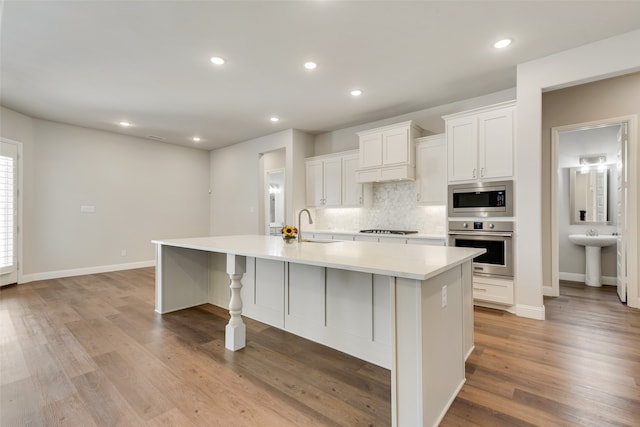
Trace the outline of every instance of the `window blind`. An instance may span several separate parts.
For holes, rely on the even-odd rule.
[[[10,272],[14,268],[15,256],[14,251],[15,225],[15,178],[16,158],[0,155],[0,273]]]

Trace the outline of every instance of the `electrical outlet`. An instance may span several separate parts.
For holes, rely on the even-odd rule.
[[[447,306],[447,287],[446,285],[442,287],[441,296],[441,307],[444,308]]]

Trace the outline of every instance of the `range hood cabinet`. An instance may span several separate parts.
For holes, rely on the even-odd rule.
[[[356,133],[359,138],[359,168],[357,172],[357,181],[361,183],[415,180],[415,138],[421,134],[422,129],[410,121],[404,122]]]

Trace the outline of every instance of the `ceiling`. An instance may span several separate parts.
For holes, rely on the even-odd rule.
[[[1,19],[0,92],[2,105],[32,117],[142,137],[157,136],[166,142],[210,150],[293,127],[316,134],[391,117],[514,87],[516,83],[516,64],[640,28],[640,1],[328,1],[20,1],[4,0]],[[515,40],[511,46],[502,50],[493,49],[492,43],[506,36]],[[216,67],[208,59],[213,56],[225,57],[226,64]],[[309,59],[318,63],[317,69],[309,72],[302,65]],[[356,87],[364,91],[360,97],[352,97],[349,92]],[[123,129],[117,124],[125,119],[133,125]],[[268,120],[273,114],[281,119],[276,124]],[[203,139],[194,144],[192,136]]]

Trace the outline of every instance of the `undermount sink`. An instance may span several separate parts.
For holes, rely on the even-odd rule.
[[[569,240],[573,243],[584,246],[603,247],[612,245],[617,243],[617,236],[611,235],[605,235],[589,236],[585,234],[575,234],[573,235],[569,235]]]
[[[617,240],[617,236],[611,235],[596,235],[574,234],[568,236],[569,240],[575,244],[585,246],[585,281],[586,285],[596,287],[602,286],[601,281],[601,248],[604,247],[616,244]]]
[[[339,242],[339,240],[325,239],[302,239],[302,242],[309,243],[332,243]]]

